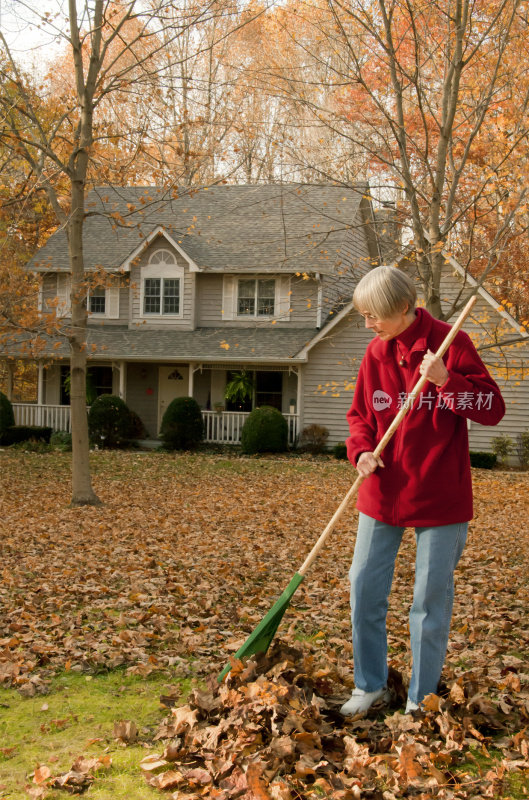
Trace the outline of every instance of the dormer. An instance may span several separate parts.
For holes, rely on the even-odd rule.
[[[194,328],[195,276],[197,271],[178,247],[161,231],[148,242],[143,244],[141,251],[133,255],[125,266],[130,268],[131,300],[131,325],[135,327],[140,325],[152,328],[178,327],[190,329]]]

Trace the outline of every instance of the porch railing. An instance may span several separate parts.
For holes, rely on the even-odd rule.
[[[233,412],[225,411],[219,412],[206,410],[208,411],[202,411],[205,429],[205,442],[229,444],[236,444],[240,442],[242,429],[245,422],[250,412]],[[288,427],[288,440],[290,445],[294,445],[298,435],[298,414],[284,414]]]
[[[55,431],[59,430],[71,432],[70,405],[47,405],[14,403],[13,407],[16,425],[36,426],[49,426]],[[205,429],[205,442],[228,444],[236,444],[240,442],[242,427],[250,412],[234,412],[224,411],[220,412],[205,410],[202,413]],[[298,414],[284,414],[288,427],[288,437],[290,445],[294,445],[299,431]]]
[[[70,405],[50,405],[28,404],[14,403],[13,408],[15,420],[15,424],[27,426],[40,426],[51,427],[53,431],[66,431],[71,432],[70,409]]]

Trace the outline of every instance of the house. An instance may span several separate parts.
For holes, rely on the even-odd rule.
[[[150,438],[157,437],[166,407],[177,396],[193,396],[202,408],[207,441],[237,442],[247,413],[256,405],[275,405],[287,418],[292,444],[303,427],[315,423],[329,428],[329,444],[344,440],[347,433],[345,414],[350,405],[358,366],[371,336],[350,302],[355,284],[368,269],[387,260],[382,223],[376,223],[365,186],[345,189],[337,186],[303,185],[223,186],[189,189],[180,194],[147,187],[95,189],[88,197],[84,238],[85,266],[88,277],[88,330],[89,376],[93,393],[118,393],[140,417]],[[65,380],[69,372],[67,343],[51,337],[39,353],[38,403],[14,405],[18,423],[49,424],[56,429],[69,429],[69,408]],[[70,287],[68,253],[65,232],[57,231],[27,266],[42,275],[40,306],[43,313],[59,314],[68,322]],[[228,403],[223,394],[232,374],[243,370],[252,376],[252,396],[242,403]],[[489,449],[492,432],[470,430],[473,449]],[[504,430],[529,426],[529,419],[520,420],[515,409]],[[448,267],[446,292],[458,291],[458,279]],[[483,294],[479,302],[490,306],[494,301]],[[519,386],[512,394],[520,403]]]

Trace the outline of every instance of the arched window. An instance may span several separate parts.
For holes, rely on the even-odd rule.
[[[149,259],[149,265],[172,265],[176,266],[176,260],[174,254],[170,250],[166,249],[159,249],[154,251],[151,255]]]

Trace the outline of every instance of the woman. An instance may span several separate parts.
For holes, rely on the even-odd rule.
[[[453,574],[465,544],[468,524],[473,514],[467,419],[486,425],[496,425],[506,412],[502,396],[466,333],[459,331],[443,359],[434,356],[451,326],[432,317],[424,308],[415,308],[416,292],[412,281],[398,268],[384,266],[373,269],[359,283],[354,294],[353,303],[375,335],[362,361],[348,418],[351,433],[347,443],[348,457],[365,480],[359,490],[357,506],[360,513],[357,539],[350,573],[355,691],[340,711],[345,715],[366,711],[376,700],[388,700],[386,616],[395,561],[405,527],[414,527],[416,536],[415,586],[410,614],[410,633],[413,662],[406,713],[417,709],[425,696],[437,690],[447,647],[454,592]],[[374,457],[373,451],[421,375],[429,380],[379,459]]]

